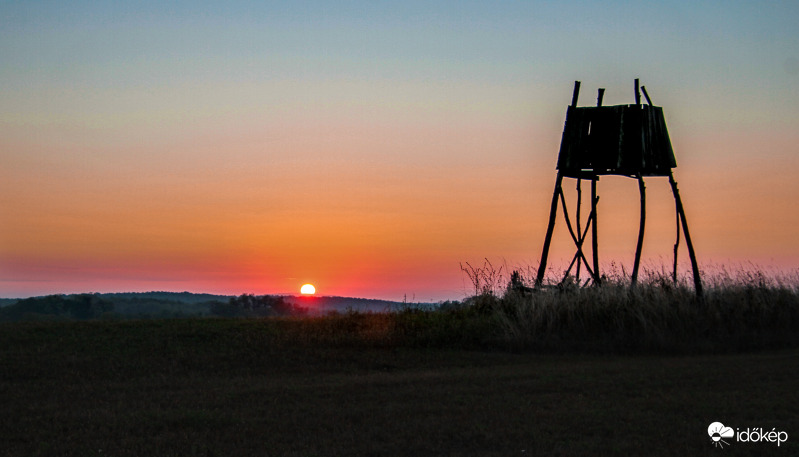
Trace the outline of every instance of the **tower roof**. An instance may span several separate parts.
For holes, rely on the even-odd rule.
[[[657,106],[638,104],[628,105],[585,107],[568,106],[557,166],[564,176],[575,177],[587,177],[595,175],[652,176],[668,176],[671,169],[677,166],[669,137],[662,108]]]

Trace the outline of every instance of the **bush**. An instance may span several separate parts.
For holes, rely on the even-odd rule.
[[[114,308],[112,303],[100,297],[96,294],[81,294],[77,295],[53,295],[42,297],[35,297],[20,300],[16,303],[0,309],[0,320],[8,321],[31,320],[76,319],[82,320],[99,318],[112,312]]]
[[[284,297],[267,295],[257,296],[250,294],[244,294],[237,297],[231,297],[228,303],[218,302],[211,303],[210,311],[212,315],[224,317],[260,317],[277,316],[300,315],[307,314],[307,309],[299,307],[285,301]]]

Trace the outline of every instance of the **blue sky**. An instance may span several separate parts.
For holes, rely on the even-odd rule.
[[[790,172],[798,166],[796,125],[799,121],[799,4],[786,2],[42,2],[2,2],[0,13],[0,158],[4,161],[0,198],[9,215],[0,226],[0,253],[10,260],[0,270],[0,295],[97,288],[154,288],[160,279],[202,290],[283,292],[294,287],[288,280],[309,271],[302,281],[349,283],[337,292],[393,298],[419,290],[433,297],[450,298],[462,282],[458,263],[487,257],[530,265],[538,259],[564,115],[574,80],[582,80],[581,104],[594,104],[597,87],[606,87],[605,105],[633,102],[632,79],[640,77],[656,104],[664,107],[678,162],[677,170],[700,256],[710,262],[755,262],[792,267],[799,258],[799,246],[794,239],[799,188]],[[615,204],[631,193],[626,184],[607,179],[603,237],[608,259],[627,259],[634,245],[624,222],[635,208]],[[658,232],[658,197],[666,211],[669,196],[653,193],[652,235],[644,247],[656,259],[670,250],[667,231]],[[291,258],[290,245],[296,258],[314,258],[303,250],[325,253],[316,267],[293,264],[281,273],[267,265]],[[332,274],[345,251],[362,266],[345,278]],[[270,224],[277,218],[300,229],[308,244]],[[245,282],[227,282],[220,269],[249,277]],[[91,281],[103,264],[120,273]],[[192,265],[216,262],[226,267],[195,272]]]

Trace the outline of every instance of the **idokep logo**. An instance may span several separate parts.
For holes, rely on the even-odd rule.
[[[775,428],[770,431],[759,428],[747,428],[743,431],[738,428],[734,430],[730,427],[725,426],[719,422],[712,422],[708,428],[708,433],[714,446],[722,448],[726,445],[730,445],[730,442],[724,440],[726,438],[732,440],[733,438],[738,442],[745,442],[758,443],[762,442],[769,443],[775,443],[778,447],[788,439],[788,434],[784,431],[777,431]]]
[[[722,423],[718,422],[714,422],[709,425],[708,429],[708,433],[712,440],[713,445],[721,448],[725,445],[729,445],[729,443],[722,438],[733,438],[735,433],[731,427],[725,427]]]

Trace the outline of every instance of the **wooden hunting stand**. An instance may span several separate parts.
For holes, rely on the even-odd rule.
[[[580,267],[584,265],[590,277],[585,283],[601,284],[598,256],[597,217],[597,183],[600,175],[619,175],[637,179],[640,195],[640,223],[634,264],[631,280],[633,288],[637,283],[645,227],[646,207],[644,176],[668,176],[676,204],[677,240],[674,246],[674,260],[673,281],[677,280],[677,256],[681,228],[684,233],[692,266],[696,294],[701,300],[703,292],[699,271],[681,199],[672,171],[676,164],[662,109],[653,105],[644,87],[635,79],[635,105],[601,106],[605,89],[599,88],[596,107],[576,107],[581,83],[576,80],[571,104],[568,108],[557,165],[558,170],[544,245],[535,285],[541,288],[544,279],[548,255],[559,204],[562,204],[567,227],[577,250],[564,276],[564,280],[568,277],[576,263],[576,280],[580,284]],[[563,177],[577,179],[576,227],[572,226],[562,188]],[[584,228],[580,224],[582,192],[581,180],[591,180],[591,209]],[[588,262],[583,251],[589,228],[591,229],[592,263]],[[641,104],[640,91],[642,90],[648,104]]]

